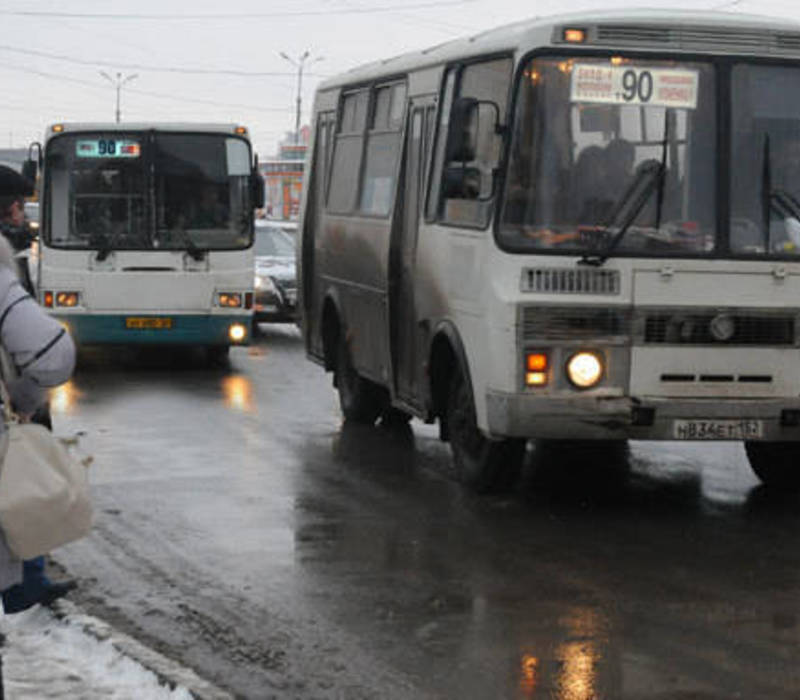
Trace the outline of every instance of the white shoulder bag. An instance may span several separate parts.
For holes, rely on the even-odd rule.
[[[87,467],[72,456],[60,439],[42,425],[20,422],[12,410],[8,389],[4,381],[0,378],[0,394],[2,398],[5,430],[0,441],[0,453],[3,457],[0,467],[0,527],[12,552],[22,559],[30,559],[85,536],[91,530],[92,514],[88,482]]]

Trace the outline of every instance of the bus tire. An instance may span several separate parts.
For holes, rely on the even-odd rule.
[[[794,491],[800,490],[800,443],[788,442],[757,442],[745,441],[745,449],[751,468],[764,485],[768,487],[776,487]]]
[[[385,408],[384,393],[378,385],[360,376],[353,366],[347,341],[341,333],[337,347],[337,352],[334,382],[338,390],[340,406],[345,419],[356,423],[373,425]]]
[[[525,452],[526,440],[519,439],[492,440],[483,435],[477,425],[475,410],[470,389],[461,370],[456,370],[451,379],[447,398],[446,417],[456,479],[477,493],[497,492],[511,488],[519,476]]]

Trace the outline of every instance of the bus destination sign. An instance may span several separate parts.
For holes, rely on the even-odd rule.
[[[583,64],[577,63],[573,66],[571,82],[571,101],[610,104],[629,104],[672,108],[695,109],[697,104],[699,73],[695,70],[640,67],[629,65],[612,66],[600,64]]]
[[[83,139],[76,142],[76,156],[84,158],[138,158],[141,153],[141,146],[137,141],[116,139]]]

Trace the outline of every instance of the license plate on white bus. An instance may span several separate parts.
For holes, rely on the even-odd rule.
[[[745,440],[763,438],[763,422],[759,420],[738,419],[722,420],[708,420],[695,419],[691,420],[673,420],[673,437],[678,440]]]
[[[166,317],[126,317],[126,329],[172,329],[172,318]]]

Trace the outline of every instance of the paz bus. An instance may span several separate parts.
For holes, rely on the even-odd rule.
[[[352,70],[321,84],[315,98],[310,168],[301,212],[300,299],[306,355],[332,372],[345,419],[372,422],[385,413],[439,423],[441,438],[449,441],[458,478],[479,490],[505,484],[518,473],[527,439],[597,441],[597,447],[631,440],[743,440],[751,466],[765,484],[800,487],[800,25],[783,20],[710,12],[623,11],[579,14],[522,22]]]
[[[38,159],[24,164],[29,176],[42,166],[40,185],[41,216],[40,239],[34,277],[40,303],[67,326],[79,344],[188,344],[205,346],[212,358],[225,357],[230,346],[249,343],[253,297],[253,211],[263,203],[263,184],[255,168],[246,128],[230,125],[160,124],[55,124],[49,129]]]

